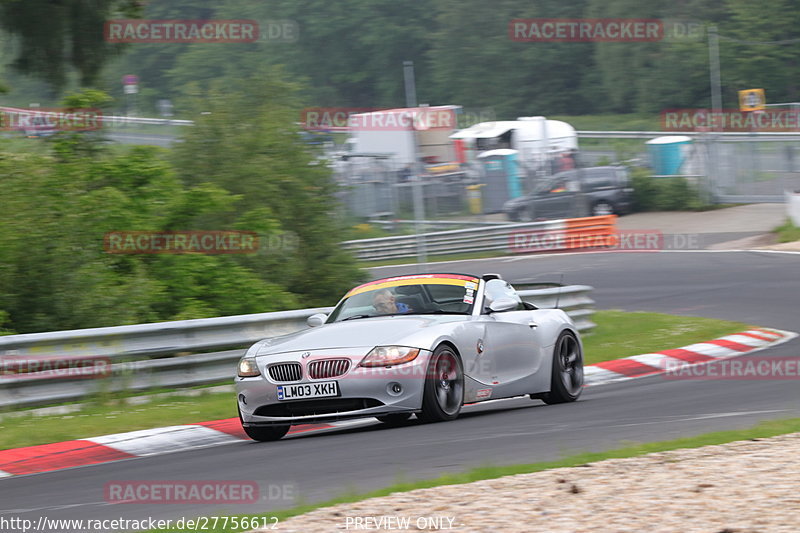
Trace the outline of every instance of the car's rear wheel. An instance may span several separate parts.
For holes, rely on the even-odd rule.
[[[435,350],[430,360],[424,386],[422,410],[417,416],[423,421],[430,422],[448,421],[457,418],[463,405],[464,383],[464,377],[461,361],[452,348],[446,345],[442,345]]]
[[[576,401],[582,392],[584,382],[583,363],[583,356],[580,344],[574,333],[566,331],[561,333],[554,347],[550,392],[544,394],[531,396],[542,400],[548,404],[555,404]]]
[[[400,425],[405,422],[411,417],[411,413],[392,413],[394,414],[385,415],[376,417],[379,421],[387,425],[392,426]]]
[[[241,414],[239,414],[239,418],[242,425],[243,429],[247,436],[256,441],[263,442],[275,441],[280,439],[286,435],[290,428],[290,424],[285,424],[259,427],[245,426],[242,420]]]

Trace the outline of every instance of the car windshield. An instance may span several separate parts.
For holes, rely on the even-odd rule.
[[[533,193],[534,195],[545,194],[555,189],[558,184],[563,182],[565,183],[567,179],[574,175],[570,173],[565,172],[554,175],[553,177],[539,182],[534,186]]]
[[[352,289],[331,313],[328,323],[382,316],[399,315],[444,314],[467,315],[471,314],[479,279],[471,276],[454,274],[427,274],[387,278],[370,282]]]

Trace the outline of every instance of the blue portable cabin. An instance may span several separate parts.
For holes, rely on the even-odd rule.
[[[483,213],[492,213],[501,211],[504,203],[510,199],[523,195],[523,177],[517,150],[507,149],[495,149],[480,153],[477,157],[481,164],[485,187],[482,188]]]

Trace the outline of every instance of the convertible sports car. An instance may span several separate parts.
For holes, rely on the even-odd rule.
[[[308,318],[310,329],[279,337],[265,339],[254,344],[239,362],[236,381],[240,419],[247,435],[260,442],[283,438],[291,425],[326,422],[351,418],[374,417],[387,424],[399,424],[414,414],[423,421],[443,421],[456,419],[463,404],[526,395],[549,404],[575,401],[583,387],[583,361],[581,337],[571,319],[561,309],[539,309],[521,299],[512,286],[495,274],[477,276],[450,273],[405,275],[372,281],[351,289],[328,316],[320,314]]]

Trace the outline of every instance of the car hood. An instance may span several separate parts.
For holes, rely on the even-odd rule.
[[[365,348],[364,354],[375,346],[396,344],[404,345],[403,340],[427,328],[452,322],[462,322],[470,318],[465,315],[415,315],[411,316],[395,315],[397,316],[368,318],[332,323],[286,335],[262,340],[249,351],[258,356],[298,351],[309,351],[325,349],[350,348]]]

